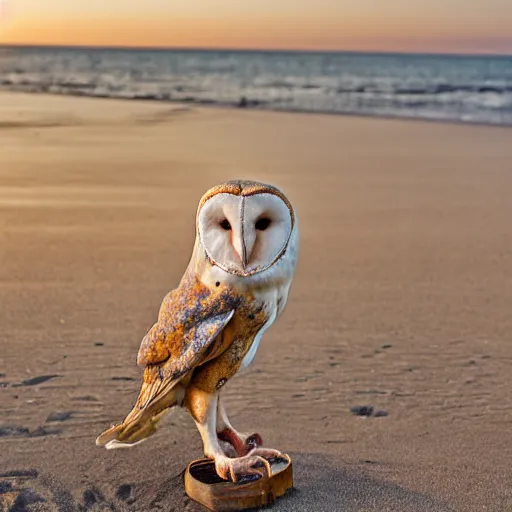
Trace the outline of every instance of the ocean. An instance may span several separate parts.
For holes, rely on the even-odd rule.
[[[306,53],[296,52],[165,50],[100,49],[84,48],[38,48],[0,47],[0,89],[46,93],[190,103],[285,111],[378,116],[506,125],[512,125],[512,57],[486,56],[473,57],[405,54]]]

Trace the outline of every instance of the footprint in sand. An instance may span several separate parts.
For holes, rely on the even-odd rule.
[[[60,377],[62,376],[54,374],[52,375],[47,375],[37,376],[33,378],[25,380],[21,382],[21,386],[32,386],[36,385],[41,384],[55,378]]]
[[[27,428],[19,425],[0,425],[0,437],[40,437],[52,435],[58,435],[63,432],[61,429],[44,427],[41,426],[36,429],[31,431]]]

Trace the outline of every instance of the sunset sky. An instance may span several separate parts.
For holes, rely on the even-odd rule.
[[[226,0],[0,0],[0,44],[38,44],[116,46],[281,49],[447,52],[452,53],[512,53],[512,0]]]

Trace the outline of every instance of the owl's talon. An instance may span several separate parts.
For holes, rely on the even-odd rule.
[[[254,433],[246,438],[245,442],[246,454],[255,449],[261,446],[263,443],[262,437],[258,433]]]
[[[258,447],[251,450],[248,454],[248,456],[258,456],[262,458],[267,459],[281,458],[285,459],[290,458],[279,451],[274,449]]]
[[[235,483],[242,483],[266,477],[271,475],[271,464],[264,458],[257,455],[247,455],[243,457],[231,458],[223,456],[216,458],[215,465],[217,474],[224,480],[230,480]]]

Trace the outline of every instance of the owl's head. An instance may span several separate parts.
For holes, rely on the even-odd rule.
[[[197,233],[199,241],[212,264],[231,274],[245,277],[253,275],[269,268],[281,258],[285,253],[291,238],[296,220],[292,206],[284,194],[275,187],[257,182],[240,180],[227,182],[210,189],[201,199],[197,215]]]

